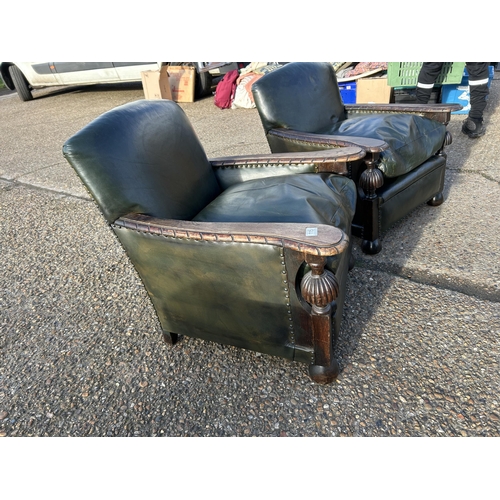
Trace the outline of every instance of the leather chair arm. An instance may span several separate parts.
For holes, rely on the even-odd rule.
[[[132,213],[119,218],[112,225],[117,228],[125,228],[141,232],[180,239],[201,240],[225,243],[229,242],[271,245],[293,250],[308,255],[327,257],[341,254],[348,249],[349,241],[347,234],[340,229],[332,226],[321,224],[287,223],[245,223],[207,222],[184,221],[167,219],[160,219],[145,215]]]
[[[214,158],[209,160],[213,168],[220,186],[224,190],[234,184],[265,177],[307,173],[317,173],[326,172],[346,175],[348,171],[348,163],[362,159],[367,153],[359,146],[350,145],[346,147],[338,147],[317,151],[295,152],[275,153]]]
[[[313,164],[317,172],[324,172],[333,171],[330,164],[345,163],[361,159],[366,155],[365,151],[359,146],[349,145],[348,147],[344,147],[320,151],[300,152],[291,152],[283,153],[233,156],[227,157],[212,158],[209,160],[214,168],[251,168],[263,165],[274,167],[305,164]]]
[[[361,147],[367,153],[379,153],[388,148],[388,144],[381,140],[362,137],[353,137],[349,136],[333,135],[310,133],[287,129],[273,129],[269,131],[268,136],[273,136],[280,140],[284,140],[295,144],[299,147],[305,147],[309,149],[328,148]]]
[[[347,104],[344,106],[350,118],[353,114],[390,113],[395,113],[416,114],[445,124],[449,123],[452,111],[457,111],[463,108],[461,105],[453,103],[433,104]]]

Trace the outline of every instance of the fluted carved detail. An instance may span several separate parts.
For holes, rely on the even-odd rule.
[[[362,173],[359,180],[359,185],[363,190],[367,196],[367,197],[371,197],[375,196],[375,191],[383,185],[384,181],[383,174],[376,166],[376,162],[372,161],[366,161],[367,167]]]
[[[334,274],[326,269],[320,274],[315,274],[314,271],[309,271],[304,277],[301,283],[301,292],[305,301],[318,308],[325,308],[334,301],[335,301],[339,293],[339,284]]]
[[[318,256],[305,255],[306,263],[310,266],[310,270],[303,278],[300,286],[303,299],[311,305],[310,324],[314,351],[309,372],[312,379],[318,383],[322,384],[331,382],[339,373],[339,366],[333,356],[334,341],[333,326],[337,307],[336,302],[339,292],[339,284],[333,272],[326,268],[326,258]]]

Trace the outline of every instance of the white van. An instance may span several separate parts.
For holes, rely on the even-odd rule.
[[[32,89],[49,86],[80,85],[141,81],[141,71],[156,70],[165,64],[180,65],[191,65],[196,67],[196,74],[195,97],[201,97],[210,94],[213,75],[221,75],[232,69],[238,69],[242,63],[215,63],[193,62],[184,63],[140,62],[0,62],[0,74],[7,87],[12,90],[16,90],[21,100],[26,101],[33,99]]]

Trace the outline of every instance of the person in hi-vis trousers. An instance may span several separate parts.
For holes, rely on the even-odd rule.
[[[469,77],[470,101],[470,110],[468,116],[464,121],[462,127],[462,132],[472,138],[477,138],[483,135],[486,130],[483,123],[483,114],[486,107],[489,90],[488,86],[489,72],[488,67],[489,63],[481,62],[465,63]],[[433,87],[441,71],[443,63],[441,62],[423,63],[419,74],[416,92],[417,103],[427,104],[429,100]]]

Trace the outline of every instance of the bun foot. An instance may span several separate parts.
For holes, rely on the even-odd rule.
[[[364,240],[362,241],[361,246],[362,251],[366,254],[376,254],[380,252],[382,248],[382,246],[379,239],[378,238],[372,241],[368,240]]]
[[[309,375],[312,380],[316,383],[323,385],[329,384],[335,380],[338,376],[340,372],[340,368],[339,364],[336,359],[332,359],[329,366],[311,365],[309,367]]]
[[[444,197],[442,193],[443,192],[440,192],[430,200],[427,203],[428,205],[433,206],[437,206],[441,205],[444,201]]]

